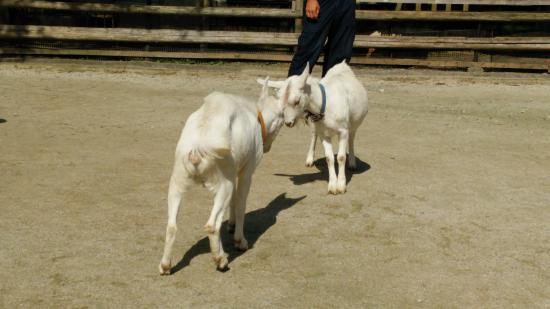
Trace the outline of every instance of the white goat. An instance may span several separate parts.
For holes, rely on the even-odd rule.
[[[249,247],[243,231],[246,202],[250,187],[252,175],[264,153],[268,152],[283,123],[283,110],[278,100],[268,95],[267,81],[262,90],[258,104],[238,96],[216,92],[210,94],[204,100],[204,104],[189,117],[183,129],[176,149],[174,166],[169,186],[168,199],[168,220],[164,252],[158,269],[162,275],[169,274],[171,269],[171,253],[177,229],[176,220],[180,203],[187,188],[193,183],[203,183],[214,195],[214,205],[205,227],[209,240],[214,261],[218,269],[225,269],[228,263],[227,254],[224,253],[220,236],[220,228],[226,208],[230,205],[229,229],[234,228],[234,242],[237,249],[245,250]]]
[[[307,117],[311,116],[313,123],[312,137],[306,160],[306,166],[312,166],[317,135],[320,137],[324,147],[329,173],[328,192],[332,194],[338,194],[346,192],[346,176],[345,172],[346,148],[349,148],[349,169],[356,169],[356,161],[354,149],[354,142],[356,131],[366,116],[368,109],[367,91],[362,84],[355,76],[352,70],[344,61],[330,69],[322,80],[309,76],[309,64],[301,75],[292,76],[283,81],[268,81],[269,87],[279,88],[278,95],[284,108],[284,114],[285,124],[290,127],[294,126],[297,118]],[[334,135],[339,137],[337,157],[339,172],[337,176],[334,164],[334,157],[331,139]],[[323,99],[326,104],[326,109],[322,111]],[[257,81],[262,83],[261,79]]]

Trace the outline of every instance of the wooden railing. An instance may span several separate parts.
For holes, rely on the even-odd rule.
[[[141,42],[148,43],[199,43],[294,46],[298,38],[299,33],[251,32],[225,31],[171,30],[166,29],[152,30],[145,29],[113,28],[64,27],[46,26],[22,26],[0,25],[0,38],[11,39],[38,39],[88,41]],[[378,37],[366,35],[357,35],[353,47],[364,48],[396,48],[419,49],[484,50],[509,50],[550,51],[550,37],[505,37],[483,38],[457,37],[439,37],[417,36],[395,37]]]
[[[240,17],[255,17],[278,18],[296,18],[301,17],[302,13],[300,9],[255,8],[235,7],[205,7],[197,6],[193,7],[187,6],[149,5],[137,4],[120,4],[88,3],[76,2],[20,0],[0,0],[0,6],[15,8],[40,9],[69,11],[119,13],[144,14],[179,15],[223,16]]]
[[[15,8],[40,9],[87,12],[126,13],[173,15],[227,16],[234,17],[296,18],[302,17],[301,1],[295,5],[296,9],[258,8],[228,7],[195,7],[135,4],[115,4],[50,1],[16,0],[0,0],[0,6]],[[473,12],[429,11],[406,11],[398,10],[392,11],[370,10],[358,10],[356,18],[360,20],[468,20],[509,22],[510,21],[550,21],[550,13],[524,12]],[[357,3],[389,3],[400,4],[407,3],[436,5],[441,4],[467,5],[471,4],[482,5],[504,4],[508,6],[529,6],[536,5],[541,6],[545,5],[550,6],[550,1],[543,1],[539,0],[533,1],[526,0],[502,1],[479,0],[475,1],[459,0],[406,0],[402,1],[396,0],[388,1],[358,0]]]
[[[545,0],[357,0],[356,3],[393,3],[397,4],[401,3],[412,4],[440,4],[463,5],[486,5],[521,6],[545,6],[550,5],[549,1]]]
[[[295,46],[298,38],[303,10],[303,0],[294,0],[289,8],[213,7],[204,7],[200,0],[195,7],[183,6],[72,2],[60,1],[0,0],[0,8],[42,10],[136,14],[213,16],[237,18],[268,18],[293,19],[296,23],[296,32],[261,32],[189,30],[171,29],[103,28],[0,24],[0,40],[41,40],[111,42],[214,44],[248,45],[255,46]],[[366,57],[355,57],[353,61],[357,63],[417,65],[463,67],[475,64],[485,67],[536,68],[547,69],[550,62],[544,57],[532,63],[515,63],[491,64],[491,61],[481,61],[474,59],[465,61],[404,59],[377,59],[369,58],[374,49],[406,49],[437,50],[546,52],[550,51],[550,32],[546,35],[526,36],[477,37],[455,36],[375,36],[364,34],[357,35],[354,46],[358,48],[371,49]],[[550,7],[550,1],[530,0],[507,1],[499,0],[357,0],[362,7],[356,11],[357,20],[394,21],[447,21],[470,22],[550,22],[550,11],[529,11],[522,9],[515,11],[499,11],[495,10],[471,11],[472,6],[505,6],[522,8],[529,6]],[[290,54],[261,54],[250,52],[216,52],[205,50],[201,52],[179,52],[83,49],[73,48],[25,48],[5,46],[0,49],[0,54],[30,54],[89,55],[135,57],[210,58],[289,61]],[[394,8],[382,10],[370,8],[375,3],[395,4]],[[405,5],[414,4],[414,10],[404,10]]]

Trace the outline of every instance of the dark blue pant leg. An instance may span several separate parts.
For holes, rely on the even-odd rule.
[[[303,29],[302,33],[299,38],[296,52],[293,58],[289,69],[288,76],[297,75],[301,74],[305,68],[308,61],[311,69],[312,70],[322,51],[333,20],[336,12],[338,10],[337,5],[339,1],[329,0],[320,0],[320,12],[318,20],[312,20],[304,16]]]
[[[326,74],[330,68],[344,60],[349,63],[352,55],[353,44],[355,36],[355,0],[341,0],[337,2],[341,4],[338,8],[338,11],[331,25],[331,28],[328,34],[328,40],[324,49],[324,60],[322,77]]]

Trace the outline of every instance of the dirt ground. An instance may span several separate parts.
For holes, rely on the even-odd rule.
[[[0,308],[74,307],[179,308],[187,307],[282,308],[550,308],[550,76],[542,74],[472,73],[421,70],[354,68],[370,92],[370,112],[358,133],[356,154],[361,161],[359,171],[352,175],[346,195],[328,196],[326,166],[318,147],[316,167],[306,168],[304,163],[309,135],[306,127],[284,128],[255,174],[247,209],[245,232],[252,248],[243,254],[233,249],[224,230],[225,246],[230,255],[230,270],[224,273],[215,270],[203,229],[211,207],[211,195],[200,186],[192,190],[181,209],[173,259],[174,275],[159,277],[157,268],[162,252],[166,219],[166,194],[176,141],[187,116],[201,104],[202,98],[215,89],[257,98],[260,89],[256,77],[284,78],[286,64],[177,65],[117,62],[40,61],[0,62]]]

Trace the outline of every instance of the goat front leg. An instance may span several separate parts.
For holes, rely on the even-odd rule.
[[[174,169],[173,174],[170,181],[168,197],[168,220],[164,250],[162,258],[159,267],[160,275],[169,275],[171,268],[171,258],[172,248],[175,240],[177,229],[177,218],[178,212],[183,195],[186,189],[186,185],[184,182],[184,177],[182,174],[183,167],[176,165]]]
[[[222,179],[216,188],[214,200],[214,205],[207,223],[205,227],[209,240],[214,262],[219,270],[225,270],[228,264],[227,254],[224,253],[220,235],[220,230],[223,216],[231,200],[232,194],[234,190],[234,180]]]
[[[317,138],[317,131],[315,125],[316,124],[310,123],[309,124],[311,131],[311,140],[306,159],[305,163],[306,167],[312,167],[314,163],[314,156]]]
[[[329,137],[324,137],[322,142],[324,147],[327,165],[328,170],[329,174],[328,191],[329,194],[338,194],[337,189],[337,180],[334,163],[334,155],[331,141]]]
[[[248,172],[244,171],[238,178],[238,187],[236,193],[236,197],[234,198],[235,204],[235,226],[234,241],[235,247],[240,250],[244,251],[248,249],[248,243],[244,235],[244,222],[246,210],[246,202],[247,198],[250,188],[252,176],[252,171]]]
[[[337,186],[336,190],[338,194],[341,193],[345,193],[346,191],[346,148],[348,144],[349,139],[348,130],[345,129],[340,132],[339,139],[339,145],[337,157],[338,165],[338,175]]]

